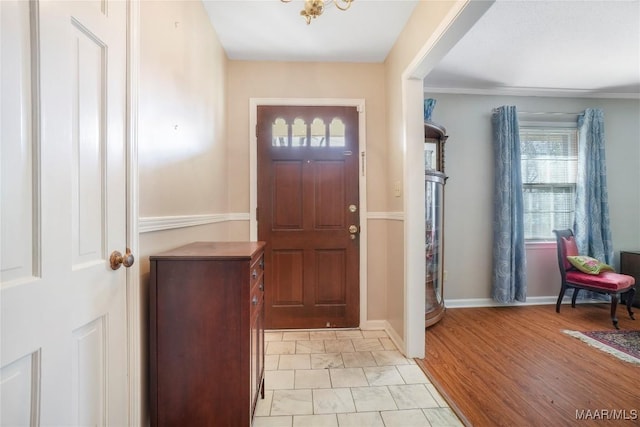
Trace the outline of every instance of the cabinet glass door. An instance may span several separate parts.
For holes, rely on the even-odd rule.
[[[425,227],[426,231],[425,242],[425,263],[426,269],[425,284],[426,288],[425,307],[425,318],[426,326],[430,326],[439,320],[444,313],[443,286],[443,251],[442,242],[444,173],[427,170],[425,174]]]

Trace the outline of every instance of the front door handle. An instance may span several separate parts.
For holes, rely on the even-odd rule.
[[[348,230],[350,234],[350,239],[354,240],[356,238],[356,234],[360,233],[359,232],[359,227],[355,225],[350,225],[348,229]]]

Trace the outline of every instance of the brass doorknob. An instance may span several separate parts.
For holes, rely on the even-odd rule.
[[[135,259],[131,252],[129,248],[126,248],[126,252],[125,252],[124,256],[118,251],[113,251],[110,256],[110,266],[112,270],[117,270],[123,265],[128,268],[134,264]]]
[[[350,225],[348,230],[350,234],[354,234],[358,233],[359,229],[358,226],[354,225]]]

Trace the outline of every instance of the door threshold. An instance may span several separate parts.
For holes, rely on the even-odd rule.
[[[294,328],[286,329],[265,329],[265,332],[311,332],[334,331],[357,331],[362,330],[358,327],[336,328],[323,328],[307,329],[303,328],[299,329]]]

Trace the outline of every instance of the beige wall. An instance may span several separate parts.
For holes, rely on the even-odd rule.
[[[207,14],[201,2],[153,1],[142,1],[140,5],[140,35],[138,153],[139,183],[139,211],[142,218],[228,213],[226,155],[226,73],[227,59],[210,24]],[[140,275],[142,342],[142,385],[146,384],[147,301],[149,268],[149,255],[197,240],[226,240],[228,235],[227,223],[207,225],[144,233],[140,235],[137,262]],[[146,407],[143,403],[141,418],[147,420]],[[146,402],[146,388],[142,387],[143,402]]]
[[[450,11],[456,6],[456,2],[434,1],[421,1],[418,5],[385,61],[387,101],[388,149],[388,171],[386,191],[389,211],[404,211],[404,197],[393,197],[393,189],[395,183],[404,181],[404,148],[403,103],[402,82],[403,74]],[[405,335],[404,256],[404,226],[397,221],[388,221],[388,240],[387,275],[387,318],[396,333],[401,337]]]
[[[228,213],[226,165],[226,76],[227,58],[210,23],[207,13],[201,2],[159,1],[142,1],[140,7],[140,57],[138,138],[139,212],[142,220],[149,217],[167,217],[223,213]],[[142,233],[138,257],[144,286],[148,275],[148,255],[195,240],[212,239],[226,240],[228,234],[226,225],[214,224],[207,226],[189,227],[167,231]]]
[[[252,61],[229,61],[228,70],[228,86],[229,96],[227,101],[229,146],[228,156],[230,192],[229,204],[231,212],[249,212],[249,98],[337,98],[364,99],[366,106],[367,164],[368,168],[367,185],[368,189],[367,198],[370,211],[382,211],[386,209],[386,194],[379,190],[386,185],[386,165],[384,160],[386,155],[385,99],[384,86],[384,68],[382,64],[260,62]]]
[[[155,1],[142,1],[140,10],[141,18],[139,128],[138,153],[139,157],[140,217],[221,213],[227,212],[226,157],[226,118],[225,91],[226,57],[212,28],[201,2]]]
[[[230,61],[228,67],[228,138],[229,142],[228,157],[228,181],[230,185],[229,204],[231,212],[249,213],[249,98],[309,98],[364,99],[366,112],[367,190],[367,208],[369,212],[384,212],[387,207],[387,176],[386,165],[387,146],[385,117],[384,66],[379,64],[334,63],[297,63]],[[386,306],[384,298],[386,286],[386,230],[375,221],[369,221],[368,248],[367,320],[382,320],[386,318]],[[249,221],[244,230],[235,223],[232,238],[244,238],[248,236]]]
[[[139,208],[141,218],[228,213],[226,165],[226,76],[227,58],[210,23],[207,13],[201,2],[157,1],[142,1],[140,8],[140,56],[138,146],[139,190],[140,197]],[[140,258],[193,240],[194,235],[199,239],[227,239],[226,226],[211,225],[160,232],[142,233],[140,241]],[[142,263],[143,278],[148,272],[148,264]]]
[[[608,186],[612,235],[616,259],[620,250],[637,250],[640,246],[640,222],[637,217],[640,210],[640,171],[637,166],[640,155],[640,101],[634,100],[463,95],[428,94],[437,100],[432,119],[445,126],[449,136],[446,145],[446,167],[449,177],[445,189],[445,251],[444,260],[448,278],[445,284],[445,297],[446,301],[478,299],[477,303],[487,303],[491,296],[492,242],[492,205],[493,167],[491,128],[491,110],[502,105],[516,105],[519,111],[534,112],[579,112],[587,108],[601,107],[604,111]],[[528,297],[556,297],[559,290],[559,277],[555,245],[527,246]]]

